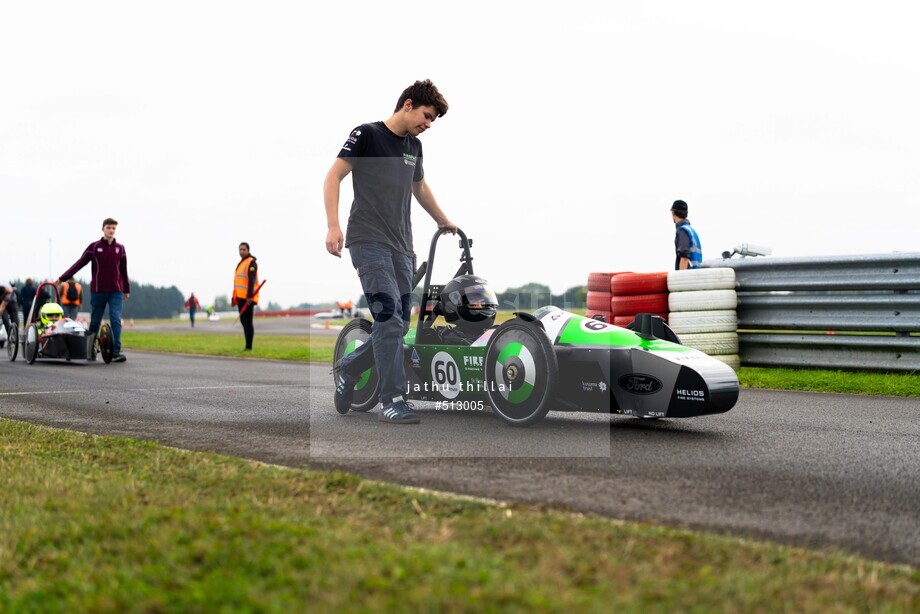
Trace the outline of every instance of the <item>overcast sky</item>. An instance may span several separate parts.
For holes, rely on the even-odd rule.
[[[668,209],[676,197],[687,201],[707,259],[741,241],[771,245],[776,256],[920,251],[916,218],[920,205],[920,38],[916,34],[920,9],[908,2],[589,2],[345,3],[156,2],[3,2],[0,7],[0,224],[3,234],[0,283],[16,277],[60,275],[100,233],[102,218],[116,217],[133,280],[194,291],[207,302],[230,291],[239,241],[249,241],[267,281],[262,298],[282,304],[356,298],[361,290],[349,260],[326,255],[321,182],[352,127],[389,116],[401,91],[415,79],[432,78],[451,106],[423,137],[426,177],[446,214],[474,239],[475,270],[499,290],[537,280],[557,291],[586,282],[589,271],[661,271],[673,267],[673,228]],[[416,250],[424,260],[435,225],[416,203],[413,214]],[[456,266],[456,241],[444,239],[438,277],[448,278]],[[351,198],[350,177],[345,182],[339,214],[344,227]]]

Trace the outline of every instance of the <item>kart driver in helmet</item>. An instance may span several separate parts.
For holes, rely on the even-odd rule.
[[[473,275],[460,275],[444,286],[440,296],[440,307],[445,320],[454,326],[447,333],[448,337],[456,336],[460,342],[472,343],[494,324],[499,302],[494,292],[483,278]]]
[[[63,308],[57,303],[47,303],[41,307],[39,314],[39,320],[37,324],[37,329],[40,334],[52,327],[64,317]]]

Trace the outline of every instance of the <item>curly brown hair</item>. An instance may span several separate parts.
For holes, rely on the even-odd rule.
[[[449,107],[447,102],[430,79],[422,81],[417,81],[413,84],[405,89],[400,96],[396,106],[393,112],[399,111],[407,99],[411,99],[413,106],[433,106],[436,110],[439,117],[446,115]]]

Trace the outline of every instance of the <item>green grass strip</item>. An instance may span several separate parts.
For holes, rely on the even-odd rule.
[[[126,351],[133,349],[157,352],[268,359],[311,362],[332,362],[334,346],[337,337],[327,336],[255,335],[252,351],[244,351],[244,342],[241,334],[189,333],[165,333],[141,331],[122,331],[122,342]]]
[[[914,568],[871,562],[837,552],[813,551],[518,505],[507,506],[416,491],[333,472],[283,469],[216,454],[186,452],[124,438],[91,436],[0,419],[0,611],[99,612],[559,611],[596,612],[692,611],[915,612],[920,608],[920,572]]]
[[[739,372],[739,379],[743,387],[823,392],[914,397],[920,396],[920,378],[917,374],[907,373],[878,373],[831,370],[742,367]]]

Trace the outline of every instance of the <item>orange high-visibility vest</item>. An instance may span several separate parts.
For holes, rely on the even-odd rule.
[[[236,302],[245,302],[247,299],[247,295],[249,287],[249,267],[253,259],[251,256],[242,260],[238,265],[236,269],[234,281],[234,291],[233,296]],[[254,280],[253,291],[259,286],[258,273],[256,273],[256,279]],[[253,303],[258,305],[258,292],[252,298]]]
[[[70,304],[79,305],[81,304],[80,298],[82,290],[82,286],[77,282],[73,283],[77,291],[78,297],[76,300],[71,300],[67,298],[67,295],[70,284],[67,282],[63,282],[62,287],[61,304],[66,305],[72,305]]]

